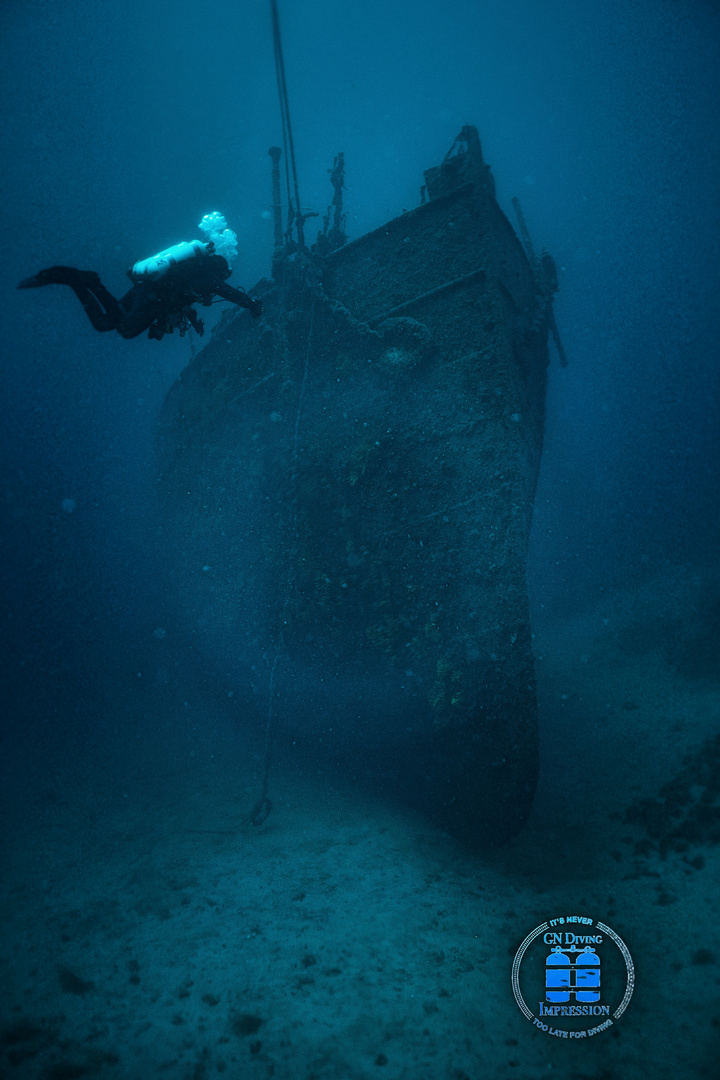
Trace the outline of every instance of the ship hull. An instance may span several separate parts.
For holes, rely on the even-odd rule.
[[[369,778],[408,798],[452,832],[481,845],[502,842],[516,833],[529,813],[537,777],[537,717],[526,578],[526,556],[542,442],[547,358],[547,313],[533,269],[496,201],[479,150],[428,174],[430,201],[327,257],[296,258],[281,282],[265,289],[265,316],[259,325],[244,314],[225,323],[168,394],[159,431],[160,486],[165,532],[176,591],[197,640],[236,680],[258,723],[270,715],[276,735],[306,742],[346,765],[358,781]]]

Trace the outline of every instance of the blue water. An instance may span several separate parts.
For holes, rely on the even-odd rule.
[[[319,0],[285,0],[281,12],[302,201],[322,213],[331,199],[327,172],[340,149],[345,155],[350,239],[417,204],[423,169],[439,162],[464,122],[477,125],[505,213],[518,194],[537,247],[553,253],[561,279],[555,309],[570,367],[550,367],[546,438],[528,573],[537,644],[544,769],[531,844],[489,867],[418,839],[424,828],[358,802],[339,784],[332,797],[306,757],[284,764],[276,779],[277,823],[268,848],[237,856],[255,877],[218,885],[242,842],[227,840],[258,783],[257,745],[169,603],[155,487],[153,435],[164,394],[191,358],[191,338],[154,341],[95,334],[68,289],[16,292],[16,281],[57,262],[95,270],[119,294],[130,264],[196,232],[201,215],[218,208],[240,237],[232,283],[249,287],[271,271],[269,146],[281,142],[269,12],[264,4],[10,0],[2,6],[2,393],[3,785],[7,843],[6,955],[15,967],[0,1017],[0,1052],[7,1077],[252,1076],[435,1078],[713,1075],[712,1010],[677,1019],[677,1000],[656,996],[668,975],[656,942],[684,924],[674,972],[688,997],[716,979],[711,925],[687,926],[709,914],[718,871],[712,775],[678,782],[711,807],[689,844],[656,866],[657,844],[630,866],[631,847],[606,823],[637,799],[673,800],[661,787],[679,775],[683,754],[704,753],[717,729],[720,639],[718,628],[718,309],[720,14],[714,2],[661,0],[508,2],[366,0],[352,7]],[[621,1034],[570,1047],[531,1028],[511,998],[507,957],[534,927],[567,907],[592,909],[634,944],[639,986]],[[422,955],[473,956],[443,975],[431,994],[428,971],[413,970],[398,904],[446,911]],[[222,911],[221,951],[249,911],[230,974],[181,921],[195,906]],[[462,875],[487,884],[490,967],[484,968]],[[343,860],[327,848],[333,835],[364,853],[332,892],[327,883]],[[317,887],[325,898],[305,923],[289,918],[294,898]],[[669,1037],[672,1023],[695,1025],[691,1050]],[[415,890],[416,881],[446,882],[437,902]],[[370,895],[363,885],[386,860],[393,868]],[[356,917],[362,964],[343,934]],[[362,971],[374,988],[352,1012]],[[218,848],[185,844],[216,829]],[[593,872],[588,851],[601,850],[608,860]],[[202,991],[198,969],[219,969]],[[374,823],[353,838],[358,819]]]

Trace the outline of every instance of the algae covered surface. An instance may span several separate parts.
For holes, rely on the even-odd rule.
[[[332,728],[337,754],[383,753],[384,763],[409,762],[423,795],[456,830],[500,835],[514,832],[530,808],[536,773],[536,710],[525,567],[543,429],[547,327],[530,264],[488,190],[466,184],[323,260],[298,258],[281,284],[261,283],[266,312],[260,326],[243,317],[226,321],[168,394],[159,435],[160,489],[176,593],[204,649],[237,675],[259,717],[266,708],[271,672],[279,728],[313,739]],[[427,258],[419,280],[418,252],[438,249],[444,258]]]

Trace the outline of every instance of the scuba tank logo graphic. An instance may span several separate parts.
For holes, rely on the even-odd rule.
[[[555,945],[546,959],[546,1000],[555,1003],[569,1002],[573,996],[576,1002],[591,1002],[596,1003],[600,1001],[600,958],[587,944],[573,962],[560,945]],[[567,952],[575,951],[571,948]]]
[[[512,970],[513,993],[520,1009],[535,1027],[547,1034],[566,1039],[579,1039],[593,1036],[612,1027],[626,1009],[634,990],[634,966],[630,953],[622,939],[607,925],[586,916],[573,915],[555,918],[540,925],[525,938],[516,953]],[[537,1011],[530,1008],[528,1001],[538,1001]]]

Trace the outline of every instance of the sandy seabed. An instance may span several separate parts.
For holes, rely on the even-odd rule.
[[[557,626],[537,617],[535,639],[543,755],[541,783],[531,820],[513,844],[492,855],[471,855],[421,817],[362,791],[305,759],[279,761],[271,776],[272,813],[258,829],[240,823],[258,794],[259,758],[217,726],[207,735],[208,704],[155,697],[162,738],[136,757],[143,764],[121,776],[84,760],[81,748],[65,774],[11,785],[3,880],[0,1075],[8,1080],[259,1078],[317,1080],[479,1080],[486,1078],[589,1080],[715,1078],[720,1048],[719,886],[718,762],[710,760],[720,717],[720,672],[710,663],[703,580],[683,571],[668,582],[609,597],[598,609]],[[624,1016],[595,1038],[572,1041],[547,1036],[523,1016],[511,992],[511,966],[518,945],[540,922],[571,911],[605,921],[627,942],[635,964],[636,988]],[[127,731],[142,749],[146,719],[136,718]],[[172,711],[186,709],[174,737]],[[669,798],[678,804],[658,819]]]

